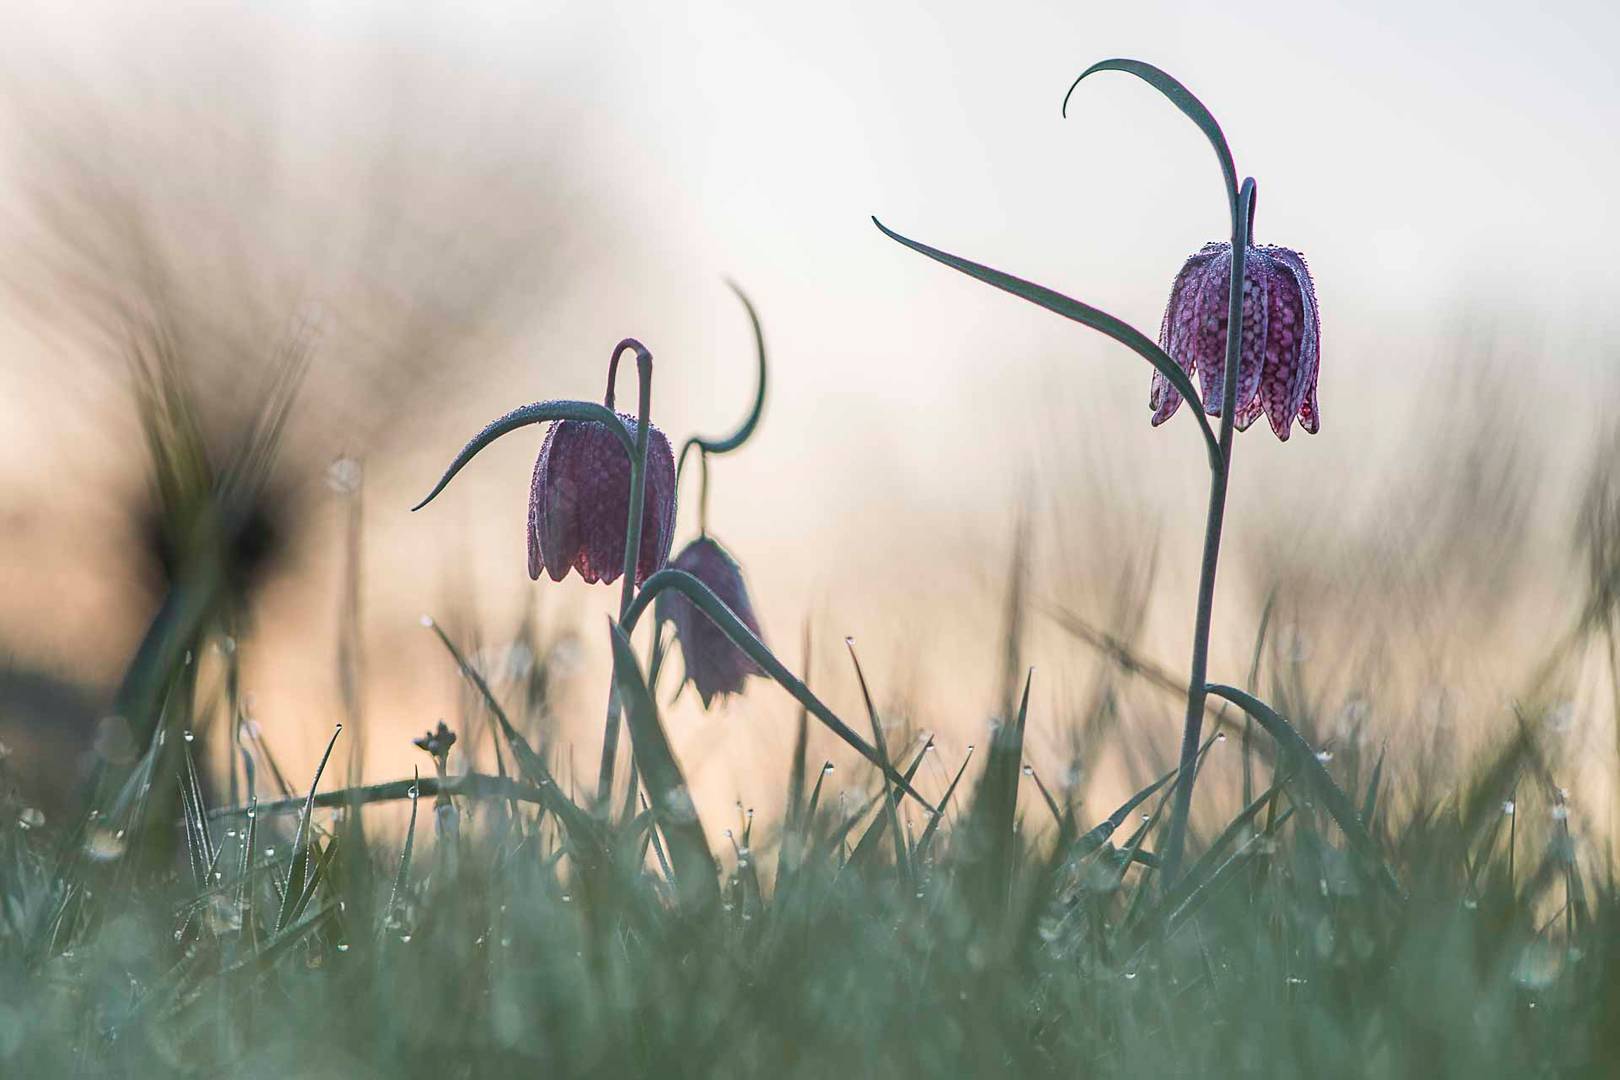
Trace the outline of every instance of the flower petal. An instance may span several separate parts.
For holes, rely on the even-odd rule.
[[[1195,298],[1202,268],[1219,255],[1224,245],[1206,244],[1202,250],[1189,258],[1176,276],[1161,324],[1159,344],[1190,377],[1195,374],[1194,358],[1187,346],[1196,318]],[[1155,371],[1152,379],[1149,406],[1155,411],[1150,422],[1157,427],[1170,418],[1181,405],[1182,395],[1161,372]]]
[[[569,571],[579,547],[578,492],[574,471],[578,456],[579,435],[582,421],[560,421],[553,424],[544,443],[536,469],[536,481],[540,486],[539,493],[531,492],[531,514],[534,518],[542,567],[554,581],[561,581]]]
[[[1311,422],[1303,425],[1308,433],[1315,433],[1319,419],[1314,394],[1319,364],[1320,331],[1318,306],[1313,282],[1307,264],[1298,253],[1282,247],[1267,247],[1267,251],[1281,272],[1291,279],[1298,292],[1298,317],[1291,327],[1297,349],[1294,367],[1287,388],[1287,398],[1278,405],[1288,424],[1296,415],[1304,419],[1307,399],[1311,402]]]

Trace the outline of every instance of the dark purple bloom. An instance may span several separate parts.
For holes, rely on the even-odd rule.
[[[543,571],[560,582],[573,567],[587,583],[614,583],[624,570],[631,464],[621,442],[602,422],[563,420],[553,423],[544,440],[533,474],[528,523],[529,576],[537,580]],[[664,565],[672,544],[675,519],[675,466],[669,441],[656,426],[649,427],[644,495],[644,515],[635,576],[638,585]],[[638,432],[636,418],[620,413],[620,417],[633,436]]]
[[[1235,403],[1235,424],[1243,431],[1264,411],[1278,439],[1287,440],[1295,417],[1307,432],[1316,433],[1320,424],[1316,393],[1319,355],[1319,320],[1314,285],[1303,257],[1288,248],[1250,245],[1245,260],[1241,358]],[[1197,371],[1207,414],[1217,417],[1221,412],[1230,289],[1231,257],[1229,243],[1209,243],[1187,261],[1175,280],[1160,332],[1160,346],[1190,375]],[[1181,396],[1163,375],[1155,372],[1150,399],[1154,426],[1165,422],[1181,404]]]
[[[657,615],[660,625],[666,619],[672,622],[682,652],[686,679],[694,684],[706,709],[714,697],[740,692],[747,676],[764,674],[755,662],[730,641],[721,629],[683,594],[667,589],[657,599]],[[701,536],[686,546],[671,563],[671,567],[687,572],[709,587],[756,637],[763,639],[739,565],[724,548],[708,536]]]

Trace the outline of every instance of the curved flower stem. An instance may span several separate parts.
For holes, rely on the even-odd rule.
[[[610,411],[613,407],[614,378],[620,356],[632,348],[636,352],[639,383],[638,418],[634,452],[631,456],[630,490],[627,511],[626,542],[618,621],[622,624],[635,598],[635,583],[643,529],[645,486],[645,465],[649,440],[652,357],[649,351],[636,340],[627,338],[616,347],[610,360],[609,379],[604,404]],[[616,758],[620,721],[620,706],[617,676],[610,689],[597,791],[599,799],[604,805],[610,793]]]
[[[708,449],[700,447],[700,483],[699,506],[699,526],[700,536],[707,536],[707,529],[709,498],[709,474]]]
[[[710,437],[692,436],[682,446],[677,463],[677,489],[688,452],[694,448],[717,455],[733,452],[746,443],[756,429],[763,412],[768,378],[767,357],[761,324],[756,310],[747,296],[736,283],[728,280],[727,284],[741,301],[749,318],[756,344],[757,379],[754,400],[748,415],[736,430],[724,437]]]
[[[1227,335],[1218,454],[1212,464],[1210,490],[1198,596],[1186,715],[1180,753],[1181,782],[1176,788],[1166,843],[1161,855],[1160,884],[1166,888],[1173,886],[1179,873],[1194,785],[1206,696],[1207,663],[1215,584],[1235,429],[1235,399],[1241,361],[1243,288],[1246,250],[1252,228],[1252,211],[1256,190],[1255,181],[1246,178],[1233,212],[1232,251]]]

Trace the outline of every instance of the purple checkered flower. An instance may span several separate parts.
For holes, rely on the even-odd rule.
[[[1320,426],[1316,393],[1320,328],[1314,285],[1303,258],[1292,250],[1270,245],[1248,247],[1245,262],[1240,366],[1235,401],[1235,424],[1243,431],[1264,411],[1278,439],[1287,440],[1295,417],[1306,432],[1315,434]],[[1190,375],[1197,372],[1207,414],[1218,417],[1221,411],[1230,291],[1231,256],[1229,243],[1208,243],[1187,261],[1175,280],[1160,332],[1160,346]],[[1175,414],[1182,397],[1162,374],[1154,373],[1150,401],[1155,427]]]
[[[725,635],[720,628],[685,596],[675,590],[667,590],[658,596],[656,611],[659,623],[670,620],[682,652],[686,679],[695,686],[706,709],[715,697],[740,692],[746,676],[763,674],[757,664]],[[729,553],[709,536],[701,536],[685,546],[670,564],[673,569],[683,570],[709,587],[756,637],[763,637],[739,566]]]
[[[587,583],[614,583],[624,570],[631,467],[622,443],[602,421],[561,420],[552,424],[545,438],[533,473],[528,520],[528,568],[531,579],[538,579],[543,571],[560,582],[572,567]],[[675,467],[669,440],[656,426],[649,427],[644,492],[644,515],[635,576],[638,585],[664,565],[671,549],[675,522]],[[637,418],[619,413],[632,436],[637,434]]]

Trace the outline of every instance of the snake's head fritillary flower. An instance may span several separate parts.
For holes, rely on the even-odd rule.
[[[763,674],[757,664],[739,648],[712,621],[683,594],[668,589],[656,599],[658,622],[671,621],[682,652],[686,678],[695,686],[706,709],[716,696],[740,692],[746,676]],[[687,572],[709,587],[756,637],[763,637],[739,566],[729,553],[709,536],[701,536],[687,545],[671,562],[671,567]]]
[[[1279,440],[1287,440],[1295,417],[1309,434],[1319,431],[1319,413],[1316,396],[1320,328],[1314,285],[1304,259],[1293,250],[1270,245],[1248,247],[1245,260],[1241,352],[1234,421],[1242,431],[1264,412]],[[1161,328],[1160,346],[1190,375],[1197,371],[1207,414],[1217,417],[1221,412],[1230,291],[1231,245],[1211,242],[1187,260],[1174,283]],[[1155,426],[1167,420],[1179,407],[1182,397],[1163,375],[1155,372],[1150,400]]]
[[[601,421],[560,420],[552,424],[545,438],[533,473],[528,520],[528,568],[531,579],[538,579],[543,571],[560,582],[572,567],[587,583],[614,583],[624,570],[631,477],[630,461],[619,438]],[[675,520],[675,465],[669,441],[657,427],[650,424],[644,484],[644,515],[635,576],[638,585],[664,565],[671,549]],[[621,413],[617,414],[633,437],[638,433],[637,418]]]

